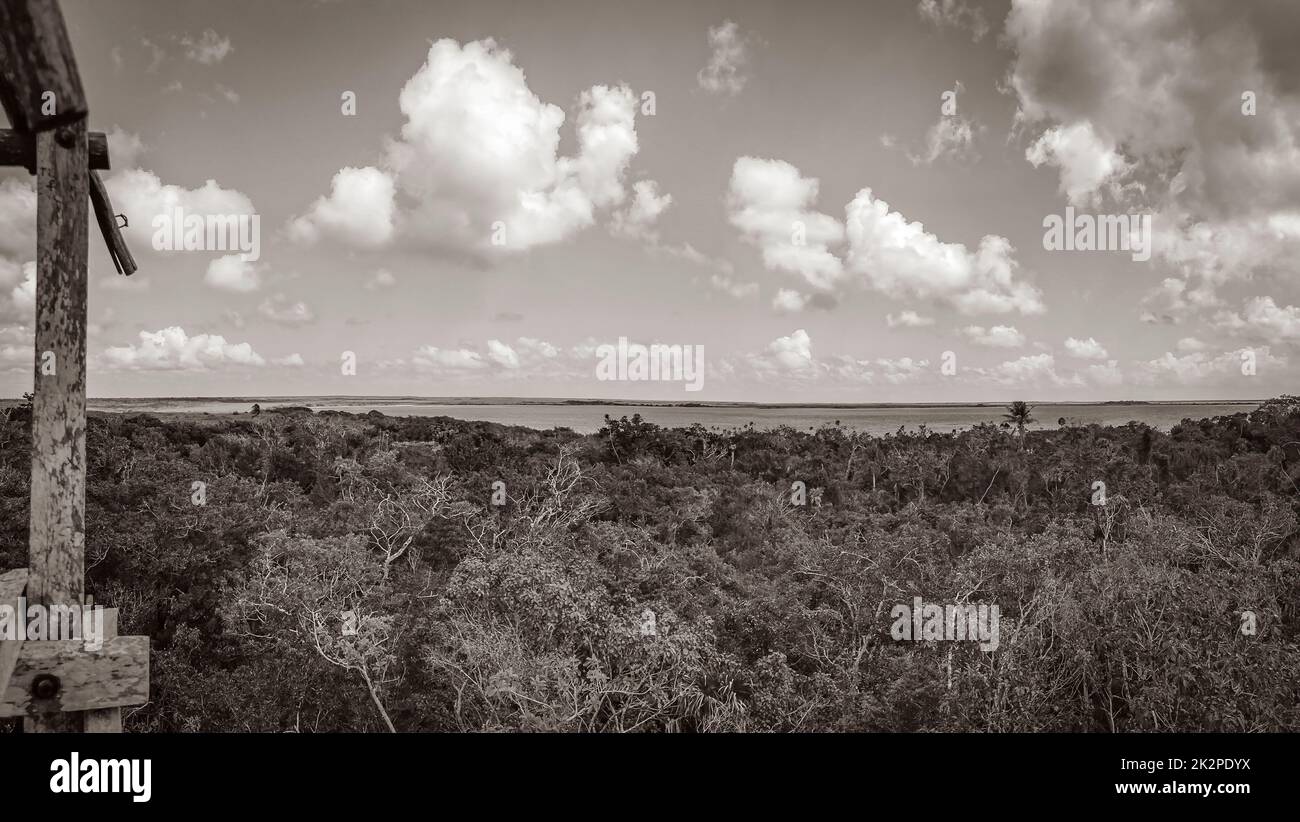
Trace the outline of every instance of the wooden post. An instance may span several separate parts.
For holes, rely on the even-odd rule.
[[[86,460],[86,362],[88,199],[93,199],[99,225],[119,272],[130,275],[136,267],[117,226],[105,188],[91,169],[108,167],[107,144],[100,134],[88,138],[86,101],[57,0],[0,0],[0,100],[14,131],[0,131],[0,164],[21,164],[37,174],[37,264],[29,567],[0,575],[0,602],[11,603],[25,590],[28,604],[44,606],[48,620],[51,606],[84,606],[84,568]],[[23,716],[25,731],[121,731],[120,706],[148,701],[148,637],[118,637],[117,610],[112,608],[103,614],[104,642],[93,646],[83,640],[0,641],[0,716]]]
[[[79,604],[83,603],[85,482],[87,270],[88,236],[88,153],[85,121],[81,120],[37,133],[38,191],[36,313],[28,599],[33,604]],[[65,713],[25,719],[26,731],[83,731],[83,714]]]

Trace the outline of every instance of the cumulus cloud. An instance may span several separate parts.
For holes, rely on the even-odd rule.
[[[106,134],[111,167],[117,170],[123,170],[137,168],[140,156],[147,150],[141,138],[137,134],[127,131],[115,125],[113,129]]]
[[[36,195],[34,186],[11,177],[0,182],[0,255],[25,256],[34,256],[36,248]]]
[[[973,41],[978,42],[989,32],[989,26],[981,8],[969,6],[966,0],[921,0],[917,8],[921,18],[939,27],[946,26],[969,31]]]
[[[973,343],[981,346],[1014,348],[1023,346],[1026,340],[1024,335],[1012,326],[999,325],[986,329],[981,326],[972,325],[962,329],[963,335]]]
[[[1287,359],[1272,353],[1268,346],[1258,348],[1241,348],[1215,356],[1199,351],[1178,356],[1169,351],[1159,358],[1136,364],[1132,374],[1134,382],[1144,385],[1232,386],[1256,378],[1243,373],[1243,366],[1252,362],[1257,376],[1279,371],[1287,366]]]
[[[412,361],[419,368],[430,371],[463,371],[485,369],[488,365],[486,358],[479,352],[464,348],[454,349],[446,349],[426,344],[415,352]]]
[[[191,215],[205,216],[214,215],[254,215],[256,211],[250,197],[236,190],[223,188],[214,180],[208,179],[202,186],[192,189],[164,183],[151,171],[133,167],[114,173],[104,181],[116,211],[127,216],[129,225],[122,230],[134,253],[153,248],[153,236],[158,229],[152,224],[156,217],[165,216],[170,220],[176,208],[180,208],[187,218]]]
[[[426,345],[419,348],[412,354],[411,363],[418,371],[452,377],[479,373],[496,377],[513,376],[517,377],[583,373],[590,373],[587,363],[578,364],[589,352],[575,348],[566,355],[557,347],[543,340],[520,336],[512,343],[490,338],[483,346],[448,348]]]
[[[813,210],[818,196],[819,180],[803,177],[797,168],[787,162],[745,156],[737,159],[734,165],[727,197],[728,218],[746,240],[759,248],[765,265],[769,268],[800,275],[811,287],[829,290],[843,277],[842,262],[829,248],[844,241],[844,228],[837,219]]]
[[[0,256],[0,322],[13,322],[24,326],[31,322],[34,314],[36,265],[34,260],[21,264]]]
[[[320,198],[306,214],[289,222],[289,235],[299,242],[312,243],[327,233],[345,244],[374,248],[400,237],[426,248],[484,257],[560,242],[595,223],[598,212],[618,207],[627,198],[624,181],[628,165],[639,149],[635,126],[636,99],[629,88],[597,85],[579,94],[575,124],[578,151],[570,157],[558,154],[564,111],[534,95],[511,54],[490,39],[464,44],[446,38],[431,45],[425,64],[405,83],[398,100],[405,122],[398,137],[388,142],[382,167],[342,169],[335,178],[330,195]],[[642,199],[641,209],[667,205]]]
[[[1066,339],[1064,344],[1068,352],[1075,357],[1083,359],[1103,360],[1108,357],[1107,350],[1092,337],[1083,340],[1072,337]]]
[[[324,236],[346,245],[364,248],[375,248],[386,245],[392,240],[395,230],[394,181],[388,173],[372,167],[357,168],[345,167],[333,177],[330,194],[318,198],[305,214],[291,220],[287,230],[291,240],[303,245],[314,245]]]
[[[807,296],[795,290],[780,288],[774,296],[772,303],[773,309],[779,313],[796,313],[804,309],[808,302]]]
[[[982,368],[969,369],[973,374],[993,384],[1011,387],[1027,388],[1042,387],[1077,387],[1083,384],[1082,378],[1077,375],[1066,376],[1058,373],[1054,356],[1046,352],[1041,354],[1023,356],[1015,360],[1006,361],[995,367],[986,369]]]
[[[182,327],[172,326],[154,332],[140,331],[138,343],[105,348],[100,357],[100,367],[112,370],[143,371],[208,371],[236,367],[262,367],[266,361],[247,343],[229,343],[220,335],[201,334],[189,337]]]
[[[987,234],[973,253],[964,244],[943,242],[920,223],[907,220],[901,213],[891,210],[887,202],[874,197],[871,188],[863,188],[846,209],[849,246],[847,267],[873,288],[891,297],[931,299],[950,304],[963,313],[1009,313],[1036,314],[1044,311],[1040,291],[1015,277],[1019,266],[1013,256],[1014,250],[1005,238]]]
[[[888,314],[886,318],[887,326],[891,328],[900,327],[922,327],[934,325],[935,321],[932,317],[923,316],[912,310],[904,310],[896,315],[892,313]]]
[[[742,34],[737,24],[730,20],[725,20],[722,24],[708,29],[708,41],[711,48],[711,54],[707,65],[696,74],[699,87],[710,93],[736,95],[742,91],[748,79],[745,70],[749,61],[750,38]]]
[[[1300,307],[1290,305],[1283,307],[1278,305],[1271,296],[1254,297],[1246,301],[1240,314],[1232,312],[1221,312],[1215,316],[1214,324],[1221,329],[1271,342],[1288,342],[1300,340]]]
[[[1209,294],[1228,280],[1287,272],[1300,247],[1300,95],[1300,54],[1284,33],[1296,31],[1296,12],[1289,3],[1231,3],[1136,0],[1094,4],[1014,0],[1006,25],[1006,41],[1015,53],[1008,84],[1018,103],[1017,122],[1030,139],[1029,161],[1057,168],[1062,189],[1074,203],[1111,197],[1123,211],[1152,211],[1156,254],[1179,268],[1182,278],[1196,281],[1189,293]],[[1247,91],[1256,99],[1255,115],[1245,112]]]
[[[1124,376],[1117,360],[1111,359],[1102,364],[1093,364],[1086,367],[1082,372],[1087,381],[1094,385],[1104,387],[1113,387],[1124,383]]]
[[[610,232],[615,235],[657,243],[658,235],[655,226],[659,217],[672,203],[671,195],[658,193],[658,184],[652,180],[643,180],[634,184],[632,201],[626,208],[616,211],[611,215]]]
[[[261,266],[246,260],[243,255],[226,255],[212,260],[205,271],[204,282],[212,288],[238,293],[246,293],[258,290],[262,285]]]
[[[762,353],[750,356],[749,361],[755,372],[762,376],[792,376],[815,377],[820,369],[813,357],[811,338],[805,329],[797,329],[792,334],[778,338],[769,343]]]
[[[964,314],[1017,312],[1034,315],[1045,310],[1039,290],[1016,277],[1019,267],[1008,239],[987,234],[973,253],[960,243],[946,243],[874,197],[871,188],[863,188],[847,206],[845,224],[815,209],[820,181],[804,177],[796,167],[784,161],[743,156],[735,161],[727,197],[728,218],[746,240],[760,249],[766,267],[795,274],[820,293],[831,292],[848,281],[846,273],[857,274],[860,283],[894,298],[922,298],[952,305]],[[784,310],[797,310],[799,297],[779,293],[776,306]],[[843,260],[831,249],[848,237],[847,257]]]
[[[1083,121],[1064,127],[1048,128],[1026,151],[1026,158],[1035,168],[1050,163],[1060,168],[1060,189],[1073,205],[1090,205],[1104,184],[1124,174],[1129,168],[1112,143],[1108,144],[1098,136],[1089,122]]]

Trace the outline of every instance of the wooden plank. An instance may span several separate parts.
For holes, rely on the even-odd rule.
[[[85,733],[122,733],[122,716],[120,707],[110,707],[91,710],[86,712],[84,719]],[[118,623],[119,613],[117,607],[103,610],[103,640],[107,642],[118,637]],[[146,672],[145,683],[145,701],[147,701],[148,687],[148,677]],[[148,660],[146,651],[146,666]]]
[[[137,270],[137,266],[125,242],[113,211],[107,190],[97,171],[92,171],[89,176],[91,202],[100,231],[118,273],[129,276]]]
[[[25,608],[20,607],[28,576],[27,568],[12,570],[0,575],[0,609],[7,609],[14,626],[14,637],[12,641],[0,632],[0,692],[2,692],[9,680],[26,635]]]
[[[43,605],[82,604],[84,564],[85,440],[85,373],[87,300],[88,180],[86,127],[84,120],[38,134],[37,217],[37,264],[31,492],[27,599]],[[80,714],[60,717],[28,719],[23,726],[30,732],[45,730],[81,730],[83,723]]]
[[[87,113],[87,104],[61,11],[56,0],[0,0],[0,63],[6,67],[0,85],[6,86],[0,97],[13,128],[24,131],[43,131],[58,125],[84,119]],[[51,107],[47,92],[53,94]]]
[[[11,679],[0,700],[0,717],[26,717],[27,723],[37,719],[56,720],[60,716],[83,717],[82,711],[145,703],[148,699],[149,667],[149,638],[145,636],[127,636],[106,640],[98,650],[89,650],[81,639],[25,642]],[[32,682],[41,674],[56,675],[61,685],[56,695],[48,699],[39,699],[32,695]]]
[[[0,166],[22,166],[31,173],[36,174],[36,138],[34,133],[14,130],[0,129]],[[94,170],[110,170],[110,159],[106,135],[102,132],[92,132],[88,135],[89,147],[89,169]]]

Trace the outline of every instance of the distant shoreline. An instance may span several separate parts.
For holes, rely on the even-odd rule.
[[[308,407],[349,405],[494,406],[597,406],[629,407],[797,409],[822,409],[995,408],[1002,408],[1010,401],[852,403],[842,402],[816,403],[725,401],[704,402],[692,401],[565,398],[367,396],[345,395],[316,395],[310,396],[190,397],[97,397],[88,399],[88,405],[152,405],[173,403],[270,404],[294,404]],[[1213,405],[1260,405],[1264,399],[1133,400],[1069,401],[1032,400],[1026,400],[1031,405],[1096,407],[1101,406],[1190,406]],[[18,404],[18,399],[2,399],[0,407]]]

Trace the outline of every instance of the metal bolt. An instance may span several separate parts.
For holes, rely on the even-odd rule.
[[[56,130],[55,138],[57,143],[64,148],[69,149],[74,147],[76,139],[72,129],[65,127],[61,127]]]
[[[41,674],[34,678],[31,687],[31,692],[34,697],[38,699],[45,700],[53,698],[58,694],[61,687],[61,683],[58,677],[50,674]]]

